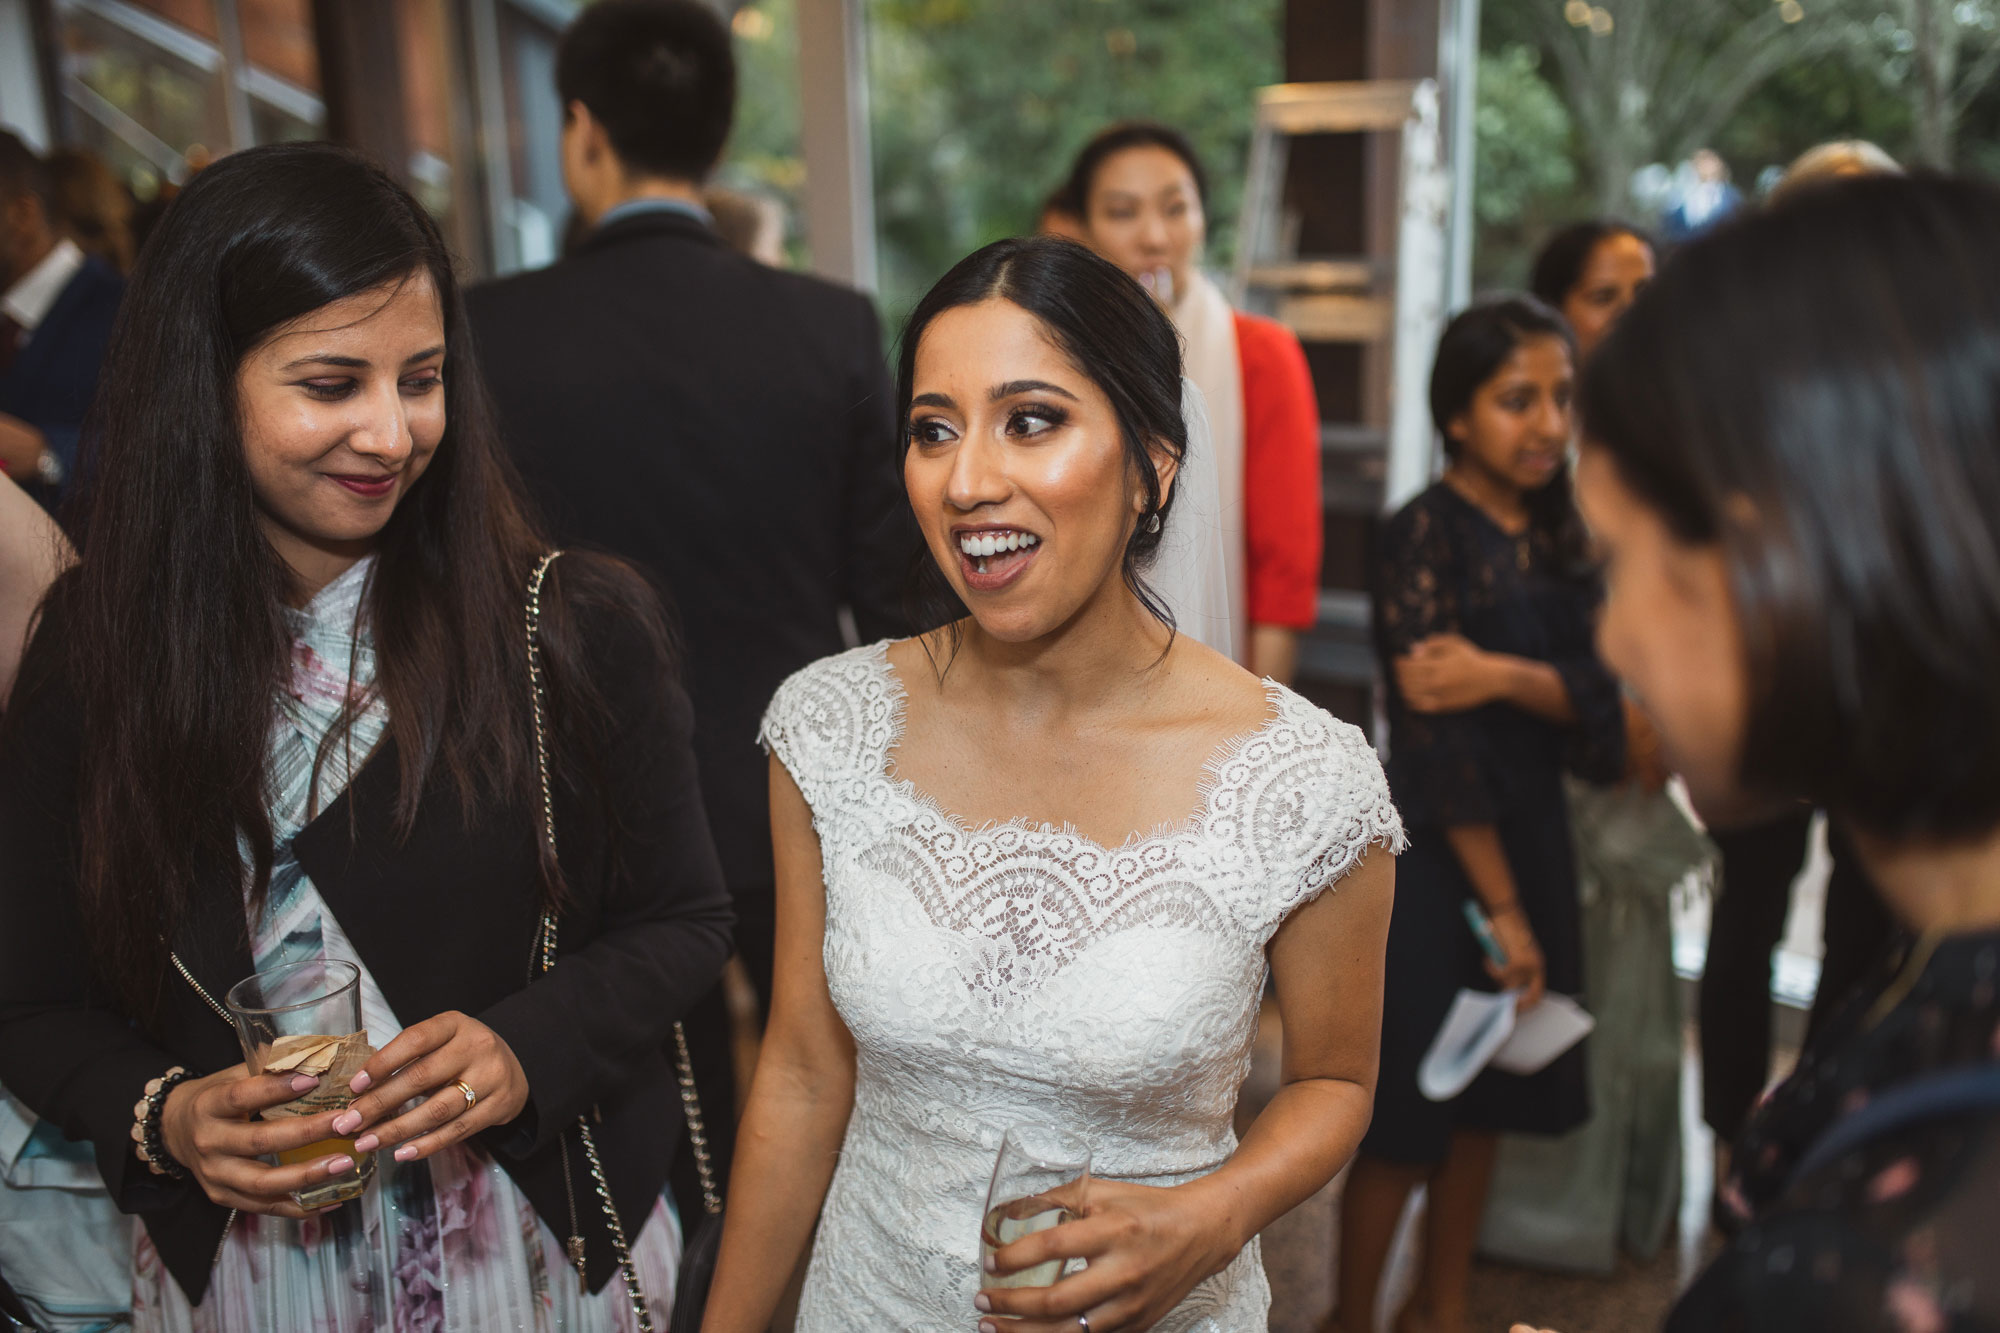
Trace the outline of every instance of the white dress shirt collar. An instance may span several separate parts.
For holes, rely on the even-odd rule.
[[[0,296],[0,312],[14,320],[26,334],[37,328],[85,260],[85,255],[73,240],[64,238],[40,261]]]

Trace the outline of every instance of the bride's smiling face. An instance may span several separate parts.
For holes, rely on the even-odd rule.
[[[1012,302],[995,298],[940,313],[924,330],[915,355],[904,464],[906,489],[931,554],[983,630],[1006,642],[1025,642],[1052,633],[1121,579],[1122,555],[1147,501],[1131,468],[1119,420],[1108,396],[1051,341],[1037,318]],[[1172,474],[1168,462],[1160,469],[1163,494]]]

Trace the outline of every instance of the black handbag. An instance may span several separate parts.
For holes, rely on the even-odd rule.
[[[677,1277],[670,1329],[682,1333],[699,1333],[721,1238],[723,1203],[718,1191],[683,1026],[676,1020],[673,1029],[678,1087],[702,1193],[703,1215],[700,1224],[685,1242]],[[542,804],[540,830],[553,860],[557,852],[545,719],[545,689],[539,658],[540,597],[548,569],[563,552],[547,552],[530,576],[527,592],[526,631],[536,754]],[[585,1114],[575,1127],[602,1208],[638,1328],[644,1333],[656,1333],[625,1233]],[[584,1270],[584,1246],[571,1185],[567,1130],[558,1138],[571,1222],[567,1251],[581,1278]],[[536,949],[540,971],[546,973],[555,961],[557,925],[553,912],[543,912]]]

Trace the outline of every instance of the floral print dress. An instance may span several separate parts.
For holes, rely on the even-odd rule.
[[[465,1143],[405,1165],[379,1153],[374,1178],[361,1199],[303,1221],[241,1213],[225,1235],[206,1298],[191,1307],[140,1227],[134,1257],[133,1322],[138,1333],[481,1333],[493,1331],[623,1333],[636,1328],[623,1283],[616,1278],[595,1296],[584,1292],[559,1240],[496,1162],[481,1148]],[[363,1019],[375,1048],[385,1046],[404,1027],[292,852],[292,838],[340,793],[386,729],[386,709],[374,689],[375,655],[361,612],[372,558],[358,563],[291,616],[294,638],[292,686],[278,701],[269,748],[270,809],[276,853],[264,909],[249,925],[257,970],[323,957],[352,960],[361,966]],[[679,1222],[668,1197],[660,1198],[634,1240],[633,1257],[658,1329],[666,1328],[681,1247]],[[324,741],[347,713],[352,722],[317,764]]]
[[[2000,1113],[1974,1109],[1901,1124],[1803,1173],[1798,1165],[1828,1128],[1900,1084],[1927,1073],[2000,1062],[2000,931],[1990,930],[1915,942],[1887,960],[1874,985],[1864,986],[1806,1051],[1795,1073],[1769,1095],[1739,1139],[1721,1204],[1748,1223],[1678,1304],[1666,1328],[1671,1333],[1987,1333],[2000,1329]]]

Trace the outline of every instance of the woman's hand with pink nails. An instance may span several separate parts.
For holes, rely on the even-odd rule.
[[[241,1065],[208,1077],[183,1081],[171,1091],[161,1111],[161,1138],[170,1155],[189,1171],[211,1201],[226,1208],[298,1219],[311,1215],[291,1201],[290,1195],[354,1168],[352,1158],[335,1154],[299,1165],[268,1166],[260,1159],[338,1136],[332,1125],[336,1112],[261,1121],[257,1113],[288,1103],[317,1086],[319,1080],[308,1075],[252,1075]]]
[[[513,1120],[527,1104],[529,1092],[525,1075],[508,1044],[488,1027],[464,1013],[448,1012],[406,1029],[375,1055],[350,1081],[350,1090],[360,1094],[335,1123],[335,1133],[345,1134],[371,1127],[356,1139],[356,1150],[365,1152],[394,1148],[395,1161],[415,1161],[484,1129]],[[458,1083],[472,1087],[478,1099],[469,1106]],[[423,1102],[398,1115],[405,1104],[420,1097]]]

